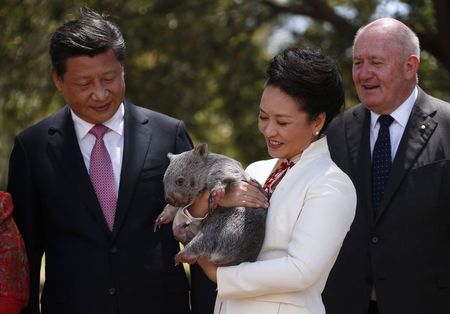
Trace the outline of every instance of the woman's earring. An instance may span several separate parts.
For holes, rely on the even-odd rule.
[[[317,131],[313,134],[316,136],[320,135],[319,134],[319,131]]]

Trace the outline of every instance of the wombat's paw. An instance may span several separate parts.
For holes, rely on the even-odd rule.
[[[159,227],[163,224],[167,224],[171,222],[173,220],[162,212],[155,221],[154,226],[154,232],[156,232]]]
[[[224,197],[225,193],[225,188],[221,187],[217,188],[213,188],[215,189],[211,190],[208,200],[208,203],[209,209],[215,209],[218,205],[222,198]]]
[[[189,242],[187,238],[187,232],[186,225],[181,224],[177,225],[174,224],[172,229],[173,231],[174,238],[178,241],[184,244],[185,244],[188,242]]]
[[[182,263],[194,264],[197,260],[198,256],[195,256],[186,254],[182,251],[175,256],[175,265],[179,265],[177,264]]]
[[[154,232],[156,232],[157,228],[158,228],[163,224],[167,224],[173,221],[177,211],[177,208],[171,205],[166,205],[162,212],[161,213],[157,218],[155,221],[154,226]]]

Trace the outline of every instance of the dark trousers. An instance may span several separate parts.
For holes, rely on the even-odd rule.
[[[369,305],[368,314],[379,314],[377,303],[376,301],[370,301]]]

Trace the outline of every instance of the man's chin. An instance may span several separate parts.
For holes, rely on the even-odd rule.
[[[376,97],[373,97],[365,95],[360,95],[359,98],[360,102],[365,105],[365,106],[371,110],[381,106],[382,102],[381,102],[377,99],[374,98]]]

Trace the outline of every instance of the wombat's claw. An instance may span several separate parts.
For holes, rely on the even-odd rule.
[[[158,231],[156,230],[160,228],[163,223],[164,225],[164,222],[162,222],[162,217],[158,217],[155,221],[154,226],[154,232]]]
[[[159,229],[161,224],[160,225],[159,220],[161,219],[157,218],[154,223],[154,232],[158,231],[156,230]]]
[[[164,213],[165,212],[161,213],[155,221],[154,226],[154,232],[163,224],[167,224],[171,222],[172,221],[172,217],[171,216],[166,214]]]

